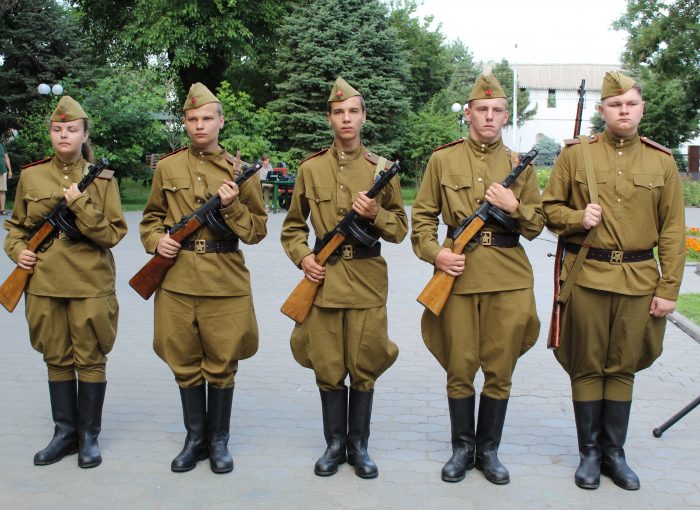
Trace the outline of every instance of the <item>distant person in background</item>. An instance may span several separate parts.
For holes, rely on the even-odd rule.
[[[12,178],[11,164],[4,144],[0,142],[0,215],[6,215],[5,206],[5,196],[8,189],[8,179]]]
[[[270,163],[270,159],[268,155],[264,154],[261,159],[262,166],[258,172],[260,180],[263,181],[267,179],[268,173],[274,170]],[[262,183],[263,204],[267,213],[270,209],[270,191],[273,187],[273,185],[268,183]]]

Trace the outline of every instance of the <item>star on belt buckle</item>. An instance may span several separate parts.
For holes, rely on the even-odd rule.
[[[488,231],[484,231],[480,233],[480,244],[484,246],[488,246],[492,245],[492,232]]]
[[[611,251],[610,262],[612,264],[620,264],[623,262],[623,258],[624,252],[620,250],[613,250]]]
[[[341,254],[342,258],[346,260],[350,260],[354,258],[354,247],[351,245],[344,245],[340,248],[342,249]]]
[[[196,240],[195,239],[194,249],[195,253],[199,254],[203,254],[206,253],[206,240],[200,239]]]

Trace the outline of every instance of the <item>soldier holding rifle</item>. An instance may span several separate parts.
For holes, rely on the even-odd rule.
[[[34,465],[45,465],[57,462],[67,455],[78,453],[78,465],[83,468],[96,467],[102,460],[98,442],[106,384],[106,362],[116,338],[119,307],[115,295],[115,265],[110,249],[126,235],[127,227],[121,207],[118,187],[111,170],[104,170],[81,192],[77,183],[83,183],[93,157],[88,141],[88,117],[78,102],[64,95],[50,118],[49,132],[55,156],[24,167],[20,175],[12,218],[4,222],[6,230],[5,250],[23,271],[31,273],[26,289],[25,310],[32,346],[43,355],[47,367],[52,415],[55,425],[54,435],[49,445],[34,456]],[[54,230],[36,253],[26,248],[34,230],[48,228],[44,220],[58,205],[61,199],[65,199],[66,215],[62,219],[62,228]]]
[[[407,234],[407,218],[404,210],[398,178],[394,177],[374,199],[365,194],[371,188],[376,173],[390,167],[392,163],[369,152],[361,143],[360,132],[366,120],[365,102],[361,94],[342,79],[337,78],[329,98],[327,119],[335,135],[333,145],[301,163],[290,207],[282,228],[281,243],[292,262],[303,270],[306,278],[313,282],[322,282],[308,317],[292,333],[291,344],[294,357],[303,366],[314,370],[321,397],[324,432],[327,448],[314,467],[318,476],[332,476],[346,460],[353,466],[358,477],[375,478],[379,471],[367,452],[375,380],[397,359],[398,347],[388,338],[386,305],[388,282],[386,261],[380,256],[380,242],[370,246],[350,237],[342,245],[334,261],[326,266],[319,264],[308,242],[309,229],[306,222],[309,214],[317,240],[322,240],[352,209],[358,213],[367,237],[398,243]],[[349,407],[345,378],[350,375]]]
[[[203,84],[192,85],[183,108],[184,122],[191,144],[161,159],[154,174],[151,193],[140,226],[141,238],[147,252],[176,260],[165,276],[155,296],[154,349],[172,370],[180,390],[184,422],[187,433],[184,448],[172,462],[171,469],[176,472],[190,471],[201,460],[209,458],[212,471],[219,473],[231,472],[234,462],[228,449],[230,419],[235,377],[239,361],[255,354],[258,347],[258,331],[251,293],[250,278],[238,243],[256,244],[265,237],[267,216],[263,207],[259,180],[256,176],[237,187],[235,159],[218,144],[219,133],[225,123],[220,102]],[[215,221],[206,224],[180,244],[171,238],[168,232],[182,217],[191,213],[218,192],[221,203]]]
[[[429,310],[424,311],[421,327],[425,344],[447,372],[447,391],[451,425],[453,454],[442,470],[442,480],[457,483],[476,465],[493,484],[509,483],[509,472],[497,458],[511,386],[511,379],[517,359],[536,342],[540,326],[535,307],[532,270],[518,236],[533,240],[544,227],[544,217],[534,170],[530,166],[508,189],[499,184],[510,172],[518,157],[503,144],[501,133],[508,119],[508,105],[504,91],[495,77],[482,75],[473,87],[465,112],[470,128],[468,137],[437,149],[430,159],[412,211],[412,240],[414,253],[437,269],[457,278],[451,293],[439,317]],[[450,250],[452,231],[478,209],[485,200],[502,210],[503,224],[490,220],[479,235],[477,245],[465,255],[457,255]],[[478,421],[475,425],[475,398],[474,377],[480,367],[485,379],[480,399]],[[448,237],[443,245],[439,244],[437,234],[440,215],[448,227]]]
[[[641,89],[635,81],[619,72],[608,72],[604,77],[598,109],[605,122],[605,131],[590,138],[584,137],[567,141],[565,148],[557,159],[543,196],[548,228],[565,238],[567,252],[561,274],[561,345],[554,355],[571,378],[572,395],[581,461],[575,475],[575,482],[580,488],[594,489],[599,486],[601,473],[611,477],[614,483],[625,489],[636,490],[641,486],[638,477],[627,465],[623,448],[628,428],[635,373],[650,366],[661,353],[666,317],[674,311],[684,267],[684,205],[678,170],[669,150],[639,135],[637,131],[644,109]],[[654,259],[653,247],[658,247],[659,267]]]

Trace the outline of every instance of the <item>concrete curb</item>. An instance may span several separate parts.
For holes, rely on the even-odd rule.
[[[668,316],[668,320],[696,341],[696,342],[700,343],[700,327],[692,321],[677,311]]]

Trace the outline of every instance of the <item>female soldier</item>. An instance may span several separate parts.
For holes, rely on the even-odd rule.
[[[26,316],[33,348],[42,353],[48,368],[49,393],[55,429],[51,443],[33,457],[35,465],[48,465],[59,461],[65,456],[79,452],[78,465],[84,468],[93,467],[102,463],[98,442],[106,383],[106,355],[111,350],[116,336],[118,305],[115,295],[115,265],[110,249],[126,235],[127,228],[120,204],[118,187],[109,170],[104,170],[82,194],[76,186],[86,172],[93,154],[88,144],[88,118],[81,106],[69,96],[63,96],[50,118],[50,135],[55,156],[26,166],[22,170],[17,188],[13,216],[4,223],[8,231],[4,246],[9,257],[24,269],[34,270],[25,293]],[[65,196],[71,226],[63,229],[37,253],[27,250],[27,242],[31,231]]]

